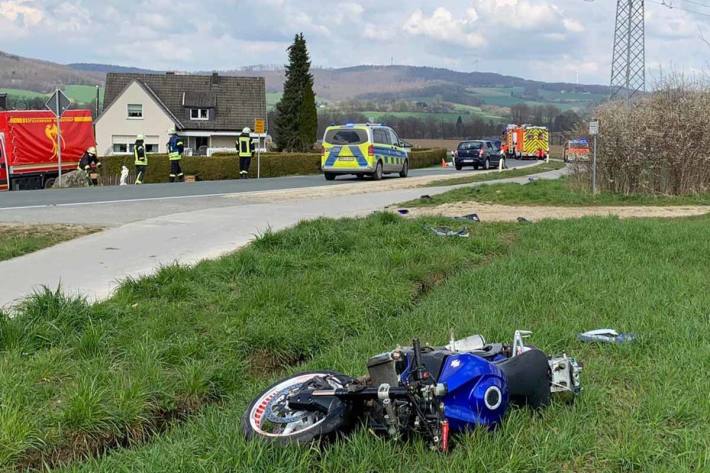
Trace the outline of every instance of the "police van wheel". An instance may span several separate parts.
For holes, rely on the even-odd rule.
[[[399,174],[400,178],[404,178],[408,177],[409,168],[409,164],[408,161],[405,160],[402,170]]]
[[[325,178],[327,181],[331,181],[335,180],[336,176],[336,175],[332,173],[326,173],[328,172],[324,173]]]
[[[381,162],[378,162],[376,168],[375,172],[372,175],[373,180],[377,181],[382,180],[383,176],[383,166]]]

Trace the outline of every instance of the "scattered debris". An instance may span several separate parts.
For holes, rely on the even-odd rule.
[[[518,217],[517,220],[519,223],[524,224],[532,224],[533,222],[529,220],[524,217]]]
[[[431,200],[433,199],[432,196],[428,195],[423,195],[419,198],[422,200]]]
[[[470,237],[470,233],[467,227],[463,227],[463,228],[457,231],[452,229],[448,227],[428,227],[433,232],[437,235],[443,237],[455,237],[468,238]]]
[[[538,179],[532,176],[528,178],[529,183],[530,182],[534,182],[538,180]]]
[[[482,222],[481,221],[478,215],[479,214],[472,213],[474,214],[470,214],[459,217],[454,218],[460,220],[464,220],[473,222],[478,223]]]
[[[409,210],[405,209],[399,209],[398,212],[401,215],[407,215],[411,212]]]
[[[590,343],[607,343],[620,344],[634,341],[636,339],[636,335],[628,333],[619,333],[612,329],[598,329],[579,334],[577,338],[580,341]]]

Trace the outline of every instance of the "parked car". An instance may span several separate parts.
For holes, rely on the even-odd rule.
[[[491,141],[481,140],[463,141],[459,144],[454,157],[454,163],[457,170],[462,170],[464,166],[472,166],[476,171],[480,167],[484,169],[490,169],[499,165],[500,157],[500,151]]]

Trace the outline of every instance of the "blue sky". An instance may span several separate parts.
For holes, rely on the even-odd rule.
[[[482,70],[536,79],[594,83],[608,82],[616,0],[415,0],[397,1],[375,0],[201,0],[0,0],[0,50],[57,62],[95,62],[176,70],[222,70],[256,64],[283,64],[286,59],[285,49],[297,31],[306,34],[314,65],[336,67],[364,64],[402,64],[446,67],[463,71]],[[647,0],[647,60],[651,81],[661,69],[691,73],[708,70],[710,46],[701,40],[701,34],[710,42],[710,0]],[[676,8],[670,9],[660,5],[662,1]],[[692,14],[682,9],[696,11],[705,15]]]

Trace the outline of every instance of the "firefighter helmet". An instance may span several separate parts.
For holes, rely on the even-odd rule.
[[[97,151],[95,147],[94,146],[87,148],[87,153],[95,156],[97,153]]]
[[[136,141],[144,141],[145,137],[143,136],[145,135],[139,134],[136,139],[138,140]]]
[[[242,132],[244,134],[251,134],[251,132],[250,128],[246,127],[245,127]]]

